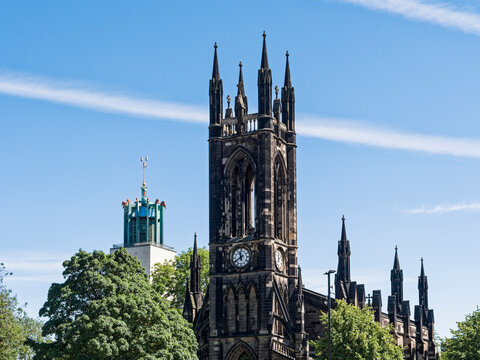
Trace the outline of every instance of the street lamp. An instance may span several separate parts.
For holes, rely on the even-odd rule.
[[[328,329],[329,335],[328,344],[328,348],[329,354],[328,359],[331,360],[331,298],[330,300],[331,294],[331,280],[330,275],[336,272],[335,270],[330,270],[323,274],[328,276]]]

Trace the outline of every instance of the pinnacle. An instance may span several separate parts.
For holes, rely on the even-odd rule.
[[[261,64],[260,68],[263,69],[267,69],[269,68],[268,61],[267,51],[266,44],[266,34],[264,30],[263,37],[263,44],[262,53]]]

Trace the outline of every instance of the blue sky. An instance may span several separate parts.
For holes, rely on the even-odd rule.
[[[396,244],[405,278],[405,297],[414,305],[418,303],[417,280],[423,255],[430,288],[430,304],[436,311],[436,329],[443,336],[479,304],[478,261],[480,230],[480,101],[480,6],[473,0],[440,3],[415,0],[315,0],[309,1],[180,2],[134,1],[32,2],[5,1],[0,4],[0,122],[3,136],[0,147],[2,206],[0,210],[0,260],[15,274],[6,281],[34,316],[44,301],[50,283],[61,280],[61,262],[79,249],[108,251],[112,244],[122,243],[122,199],[139,197],[141,181],[140,155],[148,155],[147,181],[149,197],[167,201],[165,242],[180,251],[190,247],[195,230],[203,247],[208,243],[207,131],[208,81],[211,71],[214,40],[219,44],[220,71],[224,82],[224,93],[234,95],[239,61],[243,61],[246,90],[252,112],[256,107],[256,74],[260,62],[261,34],[265,29],[274,84],[282,84],[286,49],[290,54],[291,71],[296,93],[298,141],[298,198],[299,258],[307,287],[323,292],[327,289],[323,271],[336,267],[336,248],[341,228],[341,216],[345,214],[352,251],[352,279],[366,284],[367,292],[381,288],[385,306],[389,290],[389,279]]]

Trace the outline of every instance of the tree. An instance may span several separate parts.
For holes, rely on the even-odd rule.
[[[331,312],[332,360],[342,360],[346,359],[353,360],[404,360],[402,349],[396,345],[389,328],[384,328],[378,323],[374,319],[373,311],[368,307],[361,309],[352,305],[348,305],[344,300],[337,300],[335,308]],[[328,359],[328,333],[326,332],[324,336],[310,342],[315,351],[316,359]],[[328,323],[328,314],[325,313],[320,316],[320,320],[327,329]]]
[[[443,339],[441,342],[442,356],[442,360],[480,360],[480,309],[478,308],[471,314],[467,314],[465,320],[461,322],[457,322],[458,330],[450,330],[452,337]]]
[[[49,359],[64,360],[68,359],[89,360],[117,359],[124,360],[145,360],[162,359],[171,360],[196,359],[197,343],[191,326],[153,289],[144,270],[137,259],[130,256],[126,250],[122,248],[109,255],[99,251],[88,253],[81,250],[70,259],[63,262],[65,282],[52,284],[48,293],[48,297],[39,314],[48,318],[43,328],[44,335],[54,336],[54,341],[48,344],[36,344],[36,359]]]
[[[182,252],[176,256],[174,261],[167,261],[162,264],[156,264],[153,273],[153,285],[160,294],[166,298],[170,299],[174,307],[180,309],[183,305],[185,297],[186,283],[190,275],[190,262],[193,251],[190,247],[188,250]],[[209,270],[209,252],[205,249],[197,249],[201,260],[201,291],[205,294],[208,287],[209,279],[208,280]]]
[[[22,306],[19,305],[16,296],[12,295],[11,290],[4,285],[3,280],[6,276],[12,274],[6,272],[3,263],[0,263],[0,359],[5,360],[32,359],[34,353],[32,348],[26,343],[29,341],[41,342],[45,340],[41,337],[41,322],[29,317]]]

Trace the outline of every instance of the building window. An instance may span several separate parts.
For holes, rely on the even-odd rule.
[[[255,332],[258,328],[258,303],[256,291],[254,287],[255,286],[251,286],[249,291],[248,302],[248,326],[249,326],[248,330],[251,332]]]
[[[235,298],[233,289],[229,286],[225,299],[225,320],[226,324],[225,325],[226,332],[230,334],[235,333],[236,329],[236,309]]]

